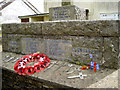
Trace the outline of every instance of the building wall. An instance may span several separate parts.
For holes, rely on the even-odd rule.
[[[26,15],[35,14],[29,7],[22,2],[22,0],[15,0],[15,1],[2,10],[1,9],[2,15],[0,17],[0,23],[7,23],[20,22],[20,18],[19,20],[18,16],[22,16]]]
[[[114,14],[118,13],[118,2],[94,2],[93,5],[93,11],[91,17],[91,19],[99,19],[100,17],[100,13],[114,13]]]
[[[62,6],[61,5],[62,0],[44,0],[44,12],[49,12],[49,8],[52,7]]]
[[[44,21],[49,21],[49,16],[44,16]]]
[[[89,20],[98,19],[100,19],[100,13],[117,13],[118,11],[118,1],[120,0],[116,0],[113,2],[108,1],[110,0],[104,0],[107,2],[104,2],[96,0],[86,0],[84,1],[80,0],[82,1],[75,0],[71,0],[71,4],[75,5],[79,7],[82,7],[86,9],[89,9],[89,18],[88,16]],[[49,12],[49,9],[50,7],[61,6],[61,4],[62,0],[55,0],[57,1],[52,0],[51,2],[47,0],[44,0],[45,6],[44,4],[45,9],[44,7],[45,12]]]
[[[31,17],[31,22],[43,21],[44,21],[44,17]]]

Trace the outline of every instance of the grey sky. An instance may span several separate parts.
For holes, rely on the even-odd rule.
[[[44,0],[27,0],[30,2],[41,12],[44,12]],[[0,0],[0,2],[3,1],[5,0]],[[8,1],[9,1],[10,0],[8,0]]]

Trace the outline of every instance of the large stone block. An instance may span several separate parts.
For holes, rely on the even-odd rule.
[[[58,36],[44,36],[43,38],[44,42],[43,40],[44,44],[44,53],[46,54],[53,59],[64,60],[70,60],[71,56],[72,48],[72,42],[70,37]]]
[[[80,35],[91,36],[99,36],[99,29],[95,29],[95,27],[93,25],[97,22],[83,21],[71,21],[67,22],[69,21],[64,22],[66,21],[62,21],[60,22],[56,22],[52,23],[54,22],[49,22],[43,23],[42,28],[42,33],[46,35],[67,35],[74,36],[72,35],[76,36]]]
[[[58,21],[54,22],[46,22],[42,24],[42,34],[45,35],[64,35],[68,36],[66,35],[73,36],[82,36],[80,35],[85,36],[119,36],[118,21],[110,20],[109,21],[105,20],[104,21],[100,20],[101,21],[66,21],[56,22]]]
[[[21,38],[21,53],[24,54],[29,54],[34,53],[39,51],[39,52],[43,53],[43,43],[40,37],[37,37],[37,38],[34,36],[25,36]]]
[[[101,37],[87,37],[82,36],[78,37],[74,37],[72,43],[73,48],[71,49],[73,49],[72,52],[72,56],[75,62],[82,63],[88,63],[88,62],[90,59],[90,54],[92,54],[95,62],[98,62],[96,63],[101,64],[102,55],[103,47],[102,48],[103,44],[103,38]]]
[[[105,37],[104,40],[104,50],[103,55],[104,59],[105,63],[104,61],[104,66],[111,68],[118,68],[118,63],[119,49],[119,39],[115,37]]]
[[[8,43],[7,41],[8,45],[8,51],[11,52],[17,53],[21,53],[21,42],[20,42],[23,35],[13,34],[8,34]]]
[[[2,29],[3,31],[2,32],[6,34],[32,34],[36,35],[37,34],[41,35],[42,33],[42,24],[40,23],[15,23],[11,24],[4,24],[2,25]]]
[[[25,34],[36,35],[64,35],[69,36],[67,35],[72,36],[82,36],[80,35],[89,36],[119,36],[119,31],[118,27],[119,21],[115,20],[100,20],[98,21],[65,21],[57,22],[59,21],[54,22],[52,21],[41,23],[30,23],[14,24],[16,23],[12,24],[3,24],[2,27],[2,31],[3,29],[2,33],[5,34],[23,34],[27,35]]]
[[[5,51],[9,51],[8,48],[8,35],[6,34],[2,34],[2,50]]]
[[[58,37],[55,37],[57,38],[51,36],[47,37],[48,36],[41,37],[37,37],[33,36],[35,37],[30,36],[28,37],[24,36],[21,40],[22,46],[21,45],[22,49],[22,52],[20,53],[25,54],[29,54],[34,53],[38,51],[47,55],[51,58],[53,59],[57,59],[62,60],[69,59],[69,58],[71,55],[70,48],[72,51],[72,47],[71,42],[70,40],[63,40]]]
[[[49,9],[49,19],[50,21],[61,20],[85,20],[86,18],[86,14],[85,9],[81,8],[76,7],[78,6],[72,5],[66,5],[68,6],[57,7],[53,7]]]
[[[120,29],[119,28],[120,24],[119,26],[120,21],[118,20],[104,20],[102,21],[102,20],[97,22],[99,23],[98,26],[95,28],[98,28],[100,32],[100,35],[103,36],[118,36],[116,37],[120,36]]]

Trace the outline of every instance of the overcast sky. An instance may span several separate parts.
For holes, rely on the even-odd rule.
[[[30,2],[41,12],[44,12],[44,0],[27,0]],[[0,0],[0,2],[2,1],[4,0]]]
[[[27,0],[30,1],[40,12],[44,12],[44,0]]]

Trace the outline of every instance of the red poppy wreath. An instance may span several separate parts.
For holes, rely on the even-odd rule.
[[[14,68],[15,72],[19,74],[20,75],[30,75],[36,73],[34,72],[39,72],[43,70],[47,67],[48,67],[50,63],[50,59],[44,54],[40,53],[34,53],[30,55],[27,55],[23,57],[18,61],[16,63],[14,66]],[[26,67],[26,63],[27,64],[31,62],[33,61],[38,61],[38,63],[35,63],[34,66],[30,66]]]

